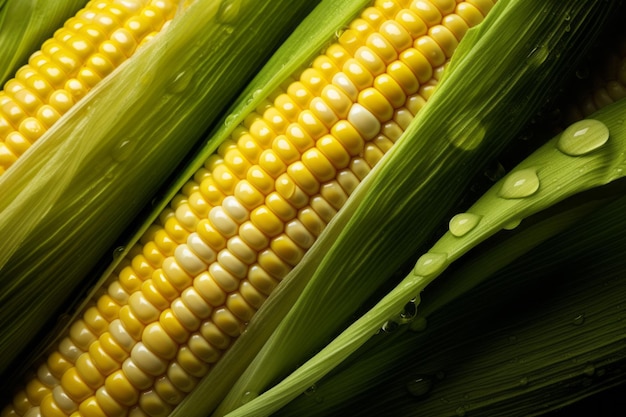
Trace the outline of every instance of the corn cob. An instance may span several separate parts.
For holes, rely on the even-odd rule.
[[[162,30],[175,14],[178,5],[176,0],[92,0],[49,39],[30,58],[28,64],[18,70],[15,77],[7,82],[0,94],[0,175],[4,172],[67,111],[100,81],[132,55],[136,50]]]
[[[275,286],[301,258],[359,182],[393,144],[434,89],[435,82],[464,32],[481,21],[493,4],[490,0],[457,2],[451,1],[376,2],[375,7],[367,8],[311,66],[273,96],[273,102],[259,106],[186,185],[142,239],[142,247],[136,248],[128,264],[110,282],[107,289],[71,328],[69,334],[19,395],[4,415],[24,415],[32,407],[43,415],[125,415],[128,411],[163,416],[172,409],[222,355]]]

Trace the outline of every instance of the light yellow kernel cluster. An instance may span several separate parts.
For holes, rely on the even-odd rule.
[[[467,30],[480,22],[493,5],[492,0],[430,0],[402,1],[380,0],[364,10],[313,63],[257,107],[206,162],[147,231],[102,292],[71,327],[68,334],[6,411],[3,416],[24,415],[28,409],[34,408],[44,416],[167,416],[173,409],[223,355],[276,286],[301,259],[367,173],[392,146],[431,95],[448,59]]]
[[[0,94],[0,175],[5,171],[64,114],[93,87],[135,52],[137,48],[154,36],[173,15],[176,9],[176,0],[92,0],[49,39],[29,59],[28,64],[18,70],[15,77],[7,82]]]

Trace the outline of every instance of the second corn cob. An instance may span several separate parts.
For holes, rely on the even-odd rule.
[[[0,94],[0,175],[6,170],[40,137],[64,114],[93,87],[123,62],[134,54],[135,50],[161,30],[174,15],[178,6],[178,0],[95,0],[90,2],[61,28],[55,32],[54,37],[45,42],[40,50],[30,57],[28,64],[19,69],[15,77],[7,82]]]
[[[397,138],[432,90],[427,80],[443,65],[468,27],[478,23],[491,6],[491,2],[416,2],[400,6],[392,2],[377,2],[377,8],[367,8],[348,30],[294,83],[275,95],[273,106],[260,107],[206,165],[161,216],[161,221],[144,236],[142,249],[119,274],[119,281],[110,282],[107,294],[101,296],[72,327],[70,334],[39,372],[46,381],[33,380],[22,396],[16,397],[16,409],[25,410],[29,404],[40,405],[43,415],[105,408],[115,416],[136,405],[148,415],[162,415],[172,408],[221,355],[280,279],[296,264],[355,186]],[[355,45],[360,36],[369,46]]]

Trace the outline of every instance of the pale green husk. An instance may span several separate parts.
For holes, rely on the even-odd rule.
[[[43,41],[52,36],[55,30],[61,27],[66,20],[87,3],[87,0],[2,0],[0,4],[0,84],[4,84],[20,66],[26,63],[28,57],[41,45]]]
[[[237,92],[244,87],[279,43],[314,5],[311,1],[290,2],[287,9],[282,2],[227,1],[197,0],[174,20],[168,29],[100,84],[43,137],[0,178],[0,230],[3,238],[0,242],[0,302],[3,306],[0,371],[4,371],[27,342],[59,308],[96,262],[111,246],[116,238],[142,207],[148,203],[159,185],[177,166],[203,133],[225,110]]]

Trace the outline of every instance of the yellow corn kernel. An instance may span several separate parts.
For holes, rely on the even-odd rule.
[[[80,403],[79,407],[79,411],[83,416],[98,417],[108,417],[103,410],[99,404],[95,396],[91,396]]]
[[[48,395],[41,401],[40,408],[42,415],[53,417],[65,417],[67,416],[61,408],[62,407],[58,406],[52,395]]]

